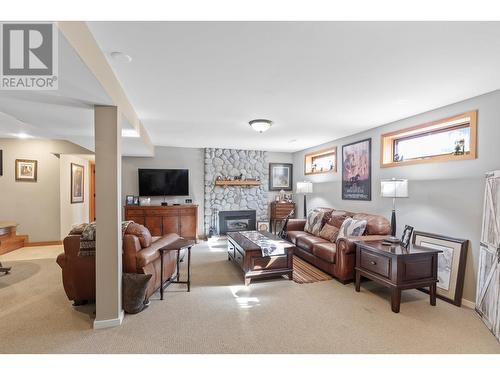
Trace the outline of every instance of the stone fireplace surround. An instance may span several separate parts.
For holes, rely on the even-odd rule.
[[[214,148],[206,148],[204,156],[204,167],[205,171],[204,186],[205,205],[204,220],[205,234],[208,234],[212,214],[213,210],[224,211],[233,211],[256,210],[256,221],[264,221],[269,220],[268,215],[268,180],[269,169],[266,151],[245,150],[241,150]],[[230,177],[239,176],[241,173],[244,178],[257,178],[261,180],[261,185],[257,187],[227,187],[215,186],[215,181],[218,176],[228,176]]]

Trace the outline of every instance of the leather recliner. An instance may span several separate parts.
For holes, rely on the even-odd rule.
[[[159,249],[175,242],[182,237],[174,233],[171,233],[161,237],[152,237],[148,229],[138,223],[130,223],[123,237],[122,267],[124,273],[139,273],[152,275],[146,291],[146,298],[148,298],[159,288],[161,280],[161,262]],[[57,257],[57,262],[62,269],[62,278],[65,291],[69,300],[73,300],[77,306],[85,301],[95,300],[96,292],[95,277],[95,256],[79,256],[80,242],[80,234],[70,234],[63,240],[64,252]],[[176,251],[169,251],[164,253],[163,277],[165,281],[172,277],[176,269]]]
[[[327,240],[304,231],[306,219],[290,219],[288,223],[287,232],[288,240],[295,245],[294,254],[334,277],[345,284],[352,281],[354,277],[355,258],[356,250],[355,241],[364,240],[366,241],[384,239],[389,235],[391,229],[389,221],[384,216],[361,213],[356,214],[350,212],[327,209],[338,214],[343,214],[348,217],[358,220],[367,220],[367,226],[363,236],[354,237],[340,238],[334,243]]]

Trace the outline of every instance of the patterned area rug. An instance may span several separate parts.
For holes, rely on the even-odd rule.
[[[294,268],[293,277],[293,281],[300,284],[307,283],[312,283],[316,282],[332,280],[333,278],[319,269],[298,257],[294,255],[293,258],[293,270]]]

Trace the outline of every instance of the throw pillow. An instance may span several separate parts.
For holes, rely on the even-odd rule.
[[[73,225],[68,235],[81,235],[85,229],[87,227],[88,223],[81,223],[83,224],[79,224]]]
[[[123,307],[126,313],[135,314],[141,312],[145,307],[145,299],[147,287],[150,280],[152,276],[151,274],[144,274],[124,273],[122,278],[123,286]]]
[[[365,220],[357,220],[350,218],[346,218],[343,223],[341,227],[337,238],[343,238],[351,236],[362,236],[366,229],[367,221]]]
[[[345,219],[346,219],[349,217],[346,213],[342,211],[337,211],[339,212],[332,212],[328,221],[328,224],[333,226],[339,228],[341,227]]]
[[[325,213],[325,210],[319,209],[315,209],[311,211],[310,211],[307,217],[306,223],[304,228],[304,232],[305,231],[315,236],[319,236],[323,223],[322,220]]]
[[[323,227],[320,232],[319,236],[322,238],[332,242],[336,242],[339,231],[339,228],[333,226],[326,223]]]

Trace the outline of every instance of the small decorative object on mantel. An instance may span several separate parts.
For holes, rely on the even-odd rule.
[[[408,225],[405,225],[405,228],[404,228],[401,240],[401,246],[405,248],[408,248],[409,245],[412,237],[412,235],[414,228]]]
[[[438,255],[438,268],[437,297],[457,306],[461,306],[466,263],[467,252],[469,241],[467,240],[449,237],[436,234],[414,231],[413,244],[419,246],[435,250],[439,250],[443,251]]]
[[[37,160],[15,159],[15,181],[36,182],[37,180]]]
[[[288,191],[293,189],[293,164],[289,163],[269,163],[269,190],[272,191],[284,190],[288,190]]]

